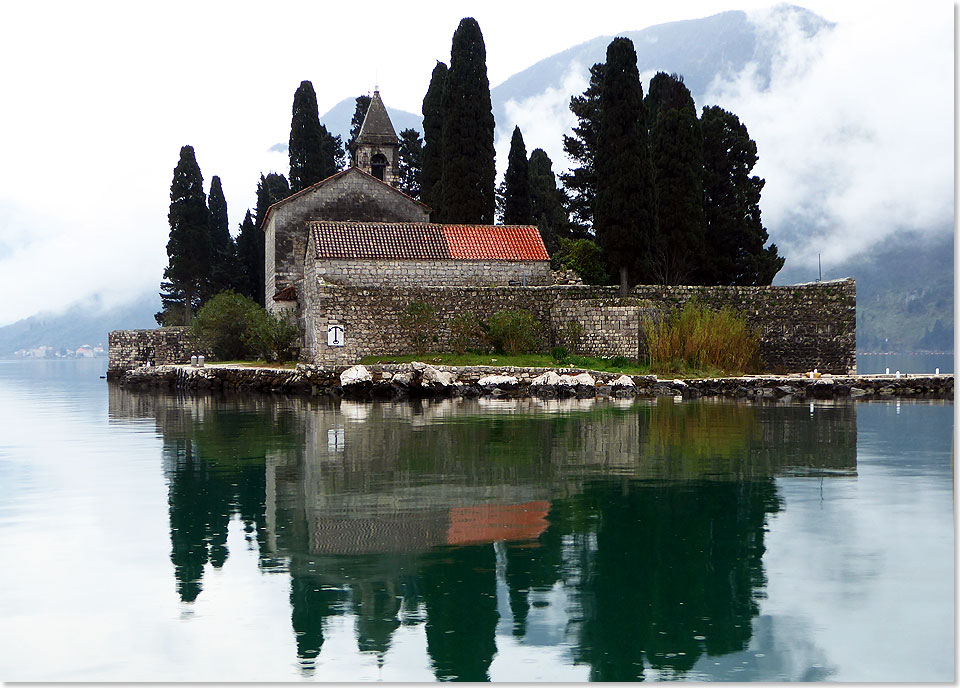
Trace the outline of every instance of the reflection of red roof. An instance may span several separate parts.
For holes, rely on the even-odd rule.
[[[427,259],[529,261],[547,261],[549,258],[537,226],[449,225],[422,223],[381,223],[326,221],[309,222],[316,259],[397,259],[404,260]]]
[[[500,540],[514,541],[519,540],[535,540],[549,526],[546,518],[550,505],[549,501],[542,500],[518,505],[504,505],[492,504],[469,507],[455,507],[450,509],[450,523],[447,533],[447,545],[458,545],[488,543]]]

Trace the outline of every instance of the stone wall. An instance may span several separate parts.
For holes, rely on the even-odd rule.
[[[305,325],[313,329],[304,348],[304,359],[324,364],[347,365],[367,355],[408,353],[414,351],[415,333],[400,326],[400,315],[409,304],[419,300],[432,305],[437,314],[436,327],[428,333],[431,349],[451,350],[454,319],[468,313],[485,320],[498,311],[525,308],[544,326],[540,334],[540,346],[545,350],[560,342],[563,326],[577,317],[585,332],[577,349],[583,355],[625,355],[627,350],[637,351],[630,358],[640,355],[639,317],[644,309],[665,314],[695,298],[713,309],[728,306],[739,312],[760,336],[760,356],[767,371],[802,371],[814,369],[841,374],[855,370],[855,326],[856,292],[854,279],[789,286],[741,287],[636,286],[631,299],[649,302],[649,307],[632,300],[619,302],[615,287],[561,285],[545,287],[391,287],[375,288],[320,285],[305,304]],[[344,328],[345,346],[327,346],[327,328],[334,323]],[[574,301],[602,301],[578,306]]]
[[[575,354],[609,358],[620,356],[632,359],[639,359],[645,355],[643,323],[660,317],[660,310],[649,300],[609,298],[584,300],[560,299],[551,310],[551,328],[554,334],[555,342]]]
[[[119,330],[110,332],[108,336],[109,348],[108,377],[114,377],[125,371],[148,364],[152,366],[185,363],[189,362],[190,356],[196,353],[189,327],[165,327],[154,329],[130,330]]]
[[[507,286],[511,280],[533,286],[542,286],[554,284],[554,278],[548,261],[458,260],[373,260],[313,259],[316,263],[315,274],[324,281],[331,284],[357,286],[391,286],[404,287],[411,284],[459,286]]]
[[[265,296],[268,309],[272,309],[272,296],[279,290],[296,283],[301,279],[307,240],[306,221],[317,219],[349,221],[408,222],[429,222],[429,208],[382,182],[356,168],[351,168],[315,188],[310,188],[281,204],[271,208],[265,227]]]

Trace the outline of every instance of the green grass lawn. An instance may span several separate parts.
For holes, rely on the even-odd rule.
[[[405,363],[416,361],[433,364],[455,366],[476,366],[480,365],[495,366],[540,367],[562,370],[564,368],[575,368],[632,375],[656,374],[661,375],[675,375],[689,377],[717,377],[725,374],[720,370],[696,370],[676,365],[665,368],[651,370],[650,365],[621,358],[610,359],[578,356],[571,355],[560,363],[549,354],[532,353],[511,355],[507,354],[471,353],[458,354],[430,352],[422,354],[368,356],[361,359],[360,364],[370,365],[380,363]]]

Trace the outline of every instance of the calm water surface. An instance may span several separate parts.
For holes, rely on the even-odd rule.
[[[125,391],[100,380],[105,363],[97,361],[0,363],[0,531],[6,555],[0,574],[0,680],[119,681],[447,680],[550,681],[697,680],[954,681],[953,403],[768,404],[656,401],[461,401],[415,404],[360,404],[272,398],[184,397]]]

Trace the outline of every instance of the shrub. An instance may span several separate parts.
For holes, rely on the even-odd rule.
[[[520,309],[513,311],[500,311],[491,316],[486,324],[486,333],[491,343],[498,352],[513,354],[536,351],[539,343],[540,324],[529,311]]]
[[[571,320],[566,323],[558,332],[560,340],[564,345],[575,352],[580,351],[581,338],[585,330],[584,326],[577,321]]]
[[[409,332],[415,349],[416,353],[421,354],[425,353],[432,342],[436,339],[435,334],[437,323],[436,311],[432,305],[419,300],[409,303],[398,317],[400,325]]]
[[[289,322],[281,316],[271,314],[263,309],[258,309],[252,316],[245,336],[248,344],[259,356],[267,360],[275,360],[282,364],[292,357],[294,347],[300,336],[300,329],[296,324]]]
[[[617,355],[611,359],[609,363],[612,368],[622,369],[626,367],[632,363],[628,358],[621,355]]]
[[[558,363],[562,363],[569,358],[569,352],[565,347],[561,346],[556,346],[550,349],[550,353],[551,357]]]
[[[701,369],[710,367],[727,372],[745,372],[756,367],[760,341],[739,315],[727,307],[714,312],[692,300],[680,310],[659,322],[645,322],[649,360],[652,368],[675,368],[685,366]]]
[[[480,321],[474,313],[464,313],[453,318],[450,325],[451,333],[451,345],[454,351],[459,354],[463,354],[473,345],[475,346],[480,343],[484,336],[484,333]]]
[[[561,238],[558,256],[558,261],[561,267],[575,270],[586,284],[604,285],[609,283],[609,277],[601,249],[596,243],[588,239],[572,239]]]
[[[217,294],[201,307],[192,323],[192,331],[201,349],[209,351],[219,360],[231,360],[249,358],[252,352],[247,339],[248,329],[258,310],[263,310],[258,304],[247,297],[228,290]]]

